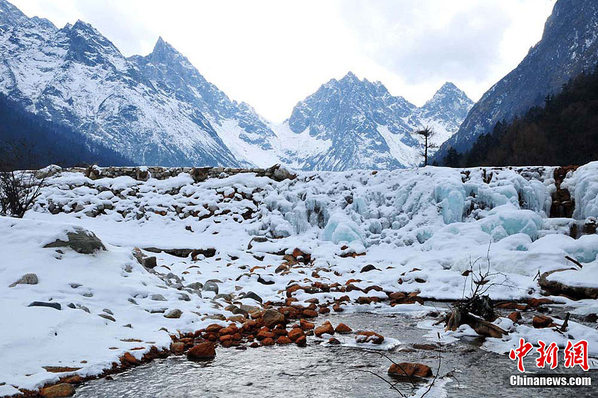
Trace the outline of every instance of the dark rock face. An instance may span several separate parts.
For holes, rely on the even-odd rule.
[[[594,0],[558,0],[552,14],[546,22],[543,36],[540,42],[530,49],[529,53],[517,67],[485,93],[481,99],[473,107],[457,133],[444,144],[437,154],[437,159],[444,157],[451,146],[459,152],[469,150],[479,135],[491,132],[495,124],[504,119],[508,121],[523,113],[533,106],[542,105],[547,95],[558,93],[565,82],[585,71],[592,71],[598,63],[598,3]]]

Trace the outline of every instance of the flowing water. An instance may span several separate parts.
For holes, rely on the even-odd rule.
[[[387,383],[369,372],[388,378],[386,372],[391,362],[376,352],[348,347],[321,345],[310,339],[305,349],[292,345],[242,350],[218,348],[215,360],[203,363],[190,362],[183,356],[158,360],[113,376],[113,380],[101,379],[89,382],[77,389],[76,397],[132,397],[288,397],[400,397],[399,393],[391,389]],[[422,336],[428,332],[416,327],[418,320],[402,315],[384,315],[364,313],[330,315],[331,323],[343,322],[355,329],[374,330],[386,336],[398,339],[402,344],[386,354],[395,361],[412,361],[428,364],[436,372],[440,357],[440,376],[450,373],[450,381],[444,385],[445,395],[435,388],[426,396],[471,397],[594,397],[598,395],[597,387],[540,389],[534,388],[514,388],[509,386],[508,377],[516,372],[515,364],[506,356],[479,350],[480,339],[465,340],[446,346],[440,351],[412,350],[410,344],[429,342]],[[409,396],[425,384],[414,387],[408,382],[396,384],[403,394]],[[591,372],[594,380],[598,384],[596,372]],[[439,379],[436,383],[440,385],[446,379]]]

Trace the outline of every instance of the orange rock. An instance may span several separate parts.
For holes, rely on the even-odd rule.
[[[351,333],[352,331],[352,329],[350,327],[343,323],[339,323],[335,329],[335,332],[340,334],[344,334]]]
[[[508,318],[512,320],[514,322],[518,322],[522,317],[520,312],[518,311],[512,311],[508,316]]]
[[[54,398],[69,397],[74,395],[75,391],[74,387],[70,384],[66,383],[60,383],[55,385],[49,386],[41,389],[40,395],[45,398]]]
[[[233,336],[229,334],[225,334],[227,335],[221,335],[219,339],[220,342],[222,343],[226,341],[232,340]]]
[[[321,314],[325,314],[330,313],[330,309],[327,307],[323,307],[325,306],[321,307],[320,307],[318,312]]]
[[[342,307],[337,303],[336,302],[333,306],[333,310],[336,312],[342,312],[344,311]]]
[[[418,363],[413,363],[403,362],[396,364],[392,364],[388,370],[388,374],[392,376],[405,377],[428,377],[432,376],[432,371],[430,367],[426,365]]]
[[[315,329],[314,332],[317,337],[319,337],[324,334],[329,334],[331,335],[335,333],[334,329],[332,325],[329,321],[326,321],[325,323]]]
[[[301,319],[300,321],[300,325],[301,329],[306,330],[314,329],[315,327],[314,323]]]
[[[262,328],[255,337],[259,340],[263,340],[269,338],[271,339],[275,337],[275,334],[270,331],[266,328]]]
[[[275,344],[273,338],[266,338],[261,342],[262,346],[270,346]]]
[[[342,343],[339,340],[333,337],[329,339],[328,343],[334,345],[339,345]]]
[[[254,342],[250,344],[251,349],[252,348],[256,348],[260,346],[261,345],[257,342]]]
[[[211,333],[218,332],[219,330],[223,328],[224,327],[218,324],[212,324],[208,326],[207,326],[205,330],[207,332]]]
[[[180,342],[173,342],[172,344],[171,342],[170,350],[173,354],[178,355],[182,354],[184,351],[185,347],[184,343]]]
[[[555,302],[547,298],[532,298],[528,300],[527,308],[535,308],[541,305],[546,304],[551,304]]]
[[[537,315],[533,317],[532,324],[534,328],[544,328],[549,327],[553,323],[553,319],[547,316],[543,315]]]
[[[317,312],[311,309],[304,309],[302,313],[304,317],[311,318],[315,318],[318,316]]]
[[[286,290],[287,297],[291,297],[292,294],[297,291],[300,290],[304,289],[302,286],[298,285],[293,285],[289,287]]]
[[[291,344],[292,342],[290,338],[286,336],[281,336],[277,339],[276,343],[280,345],[282,345]]]
[[[302,329],[298,328],[294,328],[290,330],[288,333],[288,339],[289,337],[292,341],[296,341],[299,337],[304,336],[304,333]]]
[[[303,257],[304,255],[304,253],[300,250],[301,249],[295,248],[292,253],[292,255],[294,258]]]
[[[132,353],[127,352],[121,357],[121,363],[129,365],[137,365],[139,361],[131,354]]]
[[[372,331],[359,331],[355,337],[356,342],[359,343],[366,343],[370,342],[374,344],[380,344],[384,341],[384,337],[381,335]]]
[[[210,342],[203,342],[197,345],[196,345],[189,350],[186,357],[190,360],[198,361],[205,360],[209,360],[215,358],[216,355],[214,343]]]
[[[406,298],[406,297],[405,293],[399,292],[393,292],[388,295],[391,300],[400,301]]]
[[[338,304],[339,303],[344,302],[349,302],[351,301],[349,296],[348,295],[344,295],[337,299]]]
[[[301,335],[295,342],[296,344],[301,347],[305,347],[307,344],[307,340],[305,335]]]

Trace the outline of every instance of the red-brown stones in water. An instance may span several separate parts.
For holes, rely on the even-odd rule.
[[[400,302],[401,301],[405,299],[407,297],[405,293],[401,292],[394,292],[389,294],[388,295],[389,299]]]
[[[304,336],[304,333],[302,329],[298,328],[294,328],[290,330],[288,333],[288,339],[289,337],[292,341],[296,341],[299,337]]]
[[[351,301],[349,296],[348,295],[344,295],[342,296],[336,300],[339,303],[345,302],[349,302]]]
[[[428,377],[432,376],[432,370],[428,365],[417,363],[413,363],[404,362],[396,364],[392,364],[388,370],[388,374],[391,376],[400,377]]]
[[[547,316],[543,315],[537,315],[533,317],[532,324],[534,328],[544,328],[549,327],[554,324],[553,323],[553,319]]]
[[[305,347],[307,344],[307,339],[305,335],[298,337],[297,340],[295,340],[296,345],[301,347]]]
[[[187,357],[189,360],[198,361],[209,360],[214,359],[216,355],[214,343],[210,342],[202,342],[192,347],[187,353]]]
[[[71,384],[65,383],[60,383],[54,385],[42,388],[40,392],[40,396],[44,398],[54,398],[69,397],[75,394],[75,389]]]
[[[350,283],[346,286],[345,291],[349,292],[352,291],[363,291],[362,289]]]
[[[261,341],[262,346],[270,346],[275,344],[275,340],[274,342],[273,338],[266,338]]]
[[[333,337],[328,340],[328,342],[329,344],[334,345],[339,345],[342,343],[339,340]]]
[[[314,333],[317,337],[321,337],[324,334],[328,334],[332,335],[335,333],[334,329],[332,325],[329,321],[327,321],[323,324],[314,329]]]
[[[320,315],[321,314],[326,314],[330,313],[330,309],[327,307],[323,306],[321,307],[320,307],[318,311]]]
[[[350,327],[343,323],[339,323],[335,329],[335,332],[341,334],[347,334],[352,332],[352,330]]]
[[[275,334],[270,331],[267,327],[264,327],[260,329],[257,334],[256,337],[257,340],[263,340],[267,338],[273,339],[275,336]]]
[[[301,329],[306,330],[310,330],[315,328],[315,327],[314,323],[301,319],[300,321],[300,325]]]
[[[529,299],[527,304],[527,308],[536,308],[541,305],[546,304],[550,304],[554,303],[554,301],[547,298],[532,298],[530,299]]]
[[[311,309],[306,309],[302,311],[302,315],[307,318],[316,318],[318,315],[319,314],[315,311]]]
[[[356,342],[359,343],[367,343],[369,342],[375,344],[380,344],[384,341],[384,337],[381,335],[372,331],[358,331],[355,337]]]
[[[294,292],[304,289],[302,286],[298,285],[292,285],[286,289],[286,293],[287,297],[291,297]]]
[[[283,326],[278,325],[271,331],[277,336],[286,336],[288,332],[287,332],[286,328],[282,327]]]
[[[251,349],[252,348],[256,348],[260,346],[261,345],[257,342],[254,342],[250,344]]]
[[[280,336],[276,341],[277,344],[282,345],[291,344],[292,342],[292,341],[289,337],[285,336]]]
[[[221,335],[219,338],[220,343],[223,343],[227,341],[232,340],[233,336],[229,334],[225,334],[227,335]]]
[[[170,350],[173,354],[177,355],[181,355],[184,351],[185,349],[185,344],[181,342],[172,342],[170,346]]]
[[[523,310],[527,309],[527,305],[520,304],[512,301],[501,303],[495,305],[496,308],[505,309],[519,310]]]
[[[370,304],[373,302],[375,303],[380,301],[381,300],[377,297],[370,297],[362,296],[357,299],[357,303],[360,304],[364,305],[365,304]]]
[[[218,324],[211,324],[205,328],[205,332],[211,333],[215,333],[219,332],[219,330],[223,328],[223,326]]]
[[[126,366],[134,366],[138,364],[139,362],[131,353],[127,352],[120,358],[121,363]]]
[[[508,316],[508,318],[514,322],[514,323],[520,321],[522,317],[520,312],[518,311],[512,311]]]

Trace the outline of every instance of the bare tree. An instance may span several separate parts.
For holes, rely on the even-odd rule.
[[[431,143],[431,138],[436,134],[430,126],[425,126],[424,128],[414,133],[424,138],[424,146],[422,155],[424,156],[424,166],[428,166],[428,157],[429,149],[437,147]]]
[[[26,148],[10,147],[4,144],[5,153],[0,154],[0,215],[5,215],[22,218],[27,210],[31,207],[40,194],[46,178],[38,178],[34,171],[15,170],[16,166],[21,158],[27,153]]]

